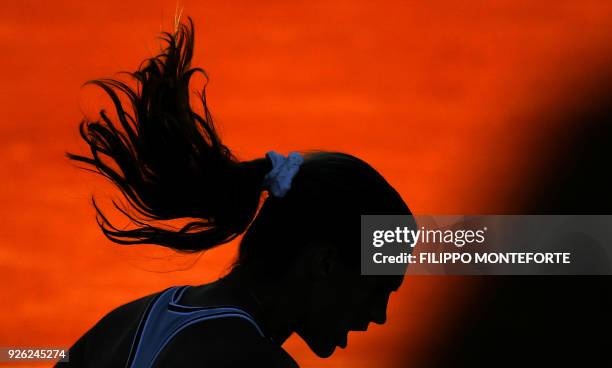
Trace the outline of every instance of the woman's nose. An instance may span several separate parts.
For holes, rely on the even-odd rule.
[[[373,322],[380,325],[384,324],[386,321],[386,313],[381,313],[383,314],[378,314],[374,317]]]
[[[374,323],[382,325],[386,322],[386,317],[387,319],[386,312],[387,304],[386,302],[384,303],[380,303],[373,309],[371,314],[371,318]]]

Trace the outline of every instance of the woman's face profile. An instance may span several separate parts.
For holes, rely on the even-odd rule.
[[[403,275],[383,276],[360,275],[358,270],[346,267],[342,261],[334,260],[315,263],[313,272],[316,276],[308,290],[304,290],[305,297],[304,313],[295,330],[300,337],[305,341],[313,352],[322,358],[329,357],[337,347],[346,348],[349,331],[366,331],[371,322],[382,324],[386,322],[386,313],[388,301],[391,293],[399,288],[403,280]]]

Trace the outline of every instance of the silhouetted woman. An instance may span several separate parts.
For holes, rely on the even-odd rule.
[[[239,161],[219,139],[206,104],[204,92],[200,95],[204,114],[194,113],[189,102],[189,82],[192,75],[203,70],[190,67],[193,50],[193,24],[190,18],[187,24],[180,24],[174,34],[163,32],[163,38],[167,45],[161,54],[145,61],[139,70],[130,74],[138,83],[136,90],[119,81],[106,79],[88,82],[101,87],[112,99],[118,117],[115,122],[101,110],[99,121],[83,121],[80,126],[81,135],[91,149],[91,157],[69,154],[68,158],[87,164],[112,181],[126,197],[130,210],[119,208],[135,225],[130,229],[119,229],[109,222],[94,200],[98,223],[106,236],[118,244],[157,244],[182,252],[200,252],[228,242],[243,234],[238,257],[230,273],[221,279],[206,285],[172,287],[121,306],[108,314],[74,344],[70,351],[70,365],[112,367],[241,367],[246,366],[289,367],[298,365],[280,346],[293,333],[297,333],[319,357],[329,357],[337,346],[345,348],[349,331],[366,330],[370,322],[385,323],[388,296],[400,286],[403,276],[360,276],[360,214],[411,214],[400,195],[368,164],[348,154],[332,152],[291,153],[286,157],[271,151],[265,157],[249,161]],[[158,224],[163,220],[186,219],[191,221],[178,231]],[[124,109],[120,97],[129,99],[129,109]],[[263,191],[269,194],[260,207]]]

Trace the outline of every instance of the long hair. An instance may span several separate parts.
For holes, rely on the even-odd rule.
[[[101,88],[112,101],[118,122],[113,121],[103,109],[99,113],[99,120],[91,121],[84,119],[80,124],[80,134],[90,148],[91,157],[69,153],[65,154],[69,159],[86,164],[107,178],[119,188],[134,211],[128,211],[113,203],[133,224],[134,228],[123,230],[112,224],[93,198],[97,221],[105,236],[116,243],[125,244],[149,243],[162,245],[181,251],[199,251],[230,241],[245,230],[257,210],[261,192],[261,181],[270,164],[263,159],[240,163],[221,141],[215,129],[211,114],[207,106],[204,86],[198,97],[204,111],[201,115],[193,111],[190,105],[190,79],[197,72],[207,75],[201,68],[191,68],[194,46],[194,26],[190,17],[187,25],[180,22],[175,33],[163,32],[161,38],[166,46],[160,54],[144,61],[136,72],[125,73],[136,81],[136,88],[115,79],[100,79],[87,82]],[[193,219],[177,231],[152,224],[152,221],[167,220],[187,217]],[[129,106],[123,106],[121,96],[129,102]]]
[[[136,72],[127,74],[137,81],[135,90],[124,83],[110,78],[87,82],[102,88],[110,98],[114,106],[118,122],[113,121],[104,110],[100,111],[100,119],[95,121],[83,120],[80,125],[80,134],[90,148],[91,157],[67,153],[70,159],[86,164],[115,184],[126,198],[131,210],[124,210],[114,202],[116,208],[130,219],[135,228],[120,229],[111,223],[92,197],[97,221],[103,232],[110,240],[122,244],[156,244],[186,252],[202,251],[229,241],[246,231],[235,267],[253,267],[258,270],[275,273],[299,254],[299,250],[317,237],[333,240],[354,258],[354,246],[359,239],[347,239],[347,234],[358,235],[360,214],[410,214],[409,209],[398,194],[374,168],[354,156],[337,152],[312,152],[305,155],[305,160],[293,181],[291,189],[284,198],[268,197],[255,218],[260,202],[264,176],[272,167],[265,157],[241,163],[220,140],[206,103],[205,86],[199,95],[204,114],[200,115],[190,108],[189,83],[193,73],[205,71],[189,66],[193,55],[194,35],[193,23],[189,17],[187,24],[179,24],[175,34],[164,32],[161,39],[167,44],[162,53],[146,60]],[[159,221],[188,218],[188,223],[179,229],[169,229],[155,224]],[[120,97],[128,98],[129,106],[125,109]],[[338,227],[345,230],[346,234],[337,231]]]

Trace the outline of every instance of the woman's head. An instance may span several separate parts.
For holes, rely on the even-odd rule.
[[[374,168],[354,156],[335,152],[306,152],[302,163],[291,183],[291,188],[282,198],[270,194],[261,205],[264,178],[273,166],[267,158],[239,161],[218,137],[202,90],[200,99],[204,114],[197,114],[191,107],[189,95],[190,77],[203,70],[190,66],[193,49],[193,24],[189,18],[189,23],[180,25],[174,34],[163,33],[167,46],[161,54],[146,60],[138,71],[129,74],[137,81],[136,89],[121,81],[105,79],[89,82],[101,87],[111,97],[115,110],[117,123],[102,110],[98,121],[83,120],[80,127],[81,135],[91,148],[91,157],[67,154],[69,158],[89,165],[109,179],[122,191],[129,203],[129,210],[117,207],[135,225],[130,229],[120,229],[111,223],[94,201],[99,225],[110,240],[122,244],[157,244],[184,252],[202,251],[227,242],[244,233],[233,272],[246,272],[257,282],[263,283],[290,277],[301,285],[302,309],[293,327],[319,356],[329,356],[336,345],[341,345],[345,332],[365,328],[369,322],[384,323],[388,295],[401,284],[402,277],[366,277],[360,275],[360,215],[387,214],[409,215],[410,211],[400,196]],[[178,230],[158,224],[172,219],[189,219],[188,223]],[[129,108],[124,108],[122,97],[129,102]]]
[[[406,215],[411,213],[400,196],[377,171],[365,162],[349,154],[334,152],[311,152],[304,154],[304,161],[292,181],[290,190],[281,199],[270,194],[263,204],[258,214],[242,239],[239,256],[235,267],[245,267],[257,263],[263,277],[278,277],[282,272],[277,263],[293,259],[309,244],[316,242],[325,242],[338,248],[339,253],[349,266],[359,269],[360,265],[359,258],[360,227],[361,215],[388,214]]]
[[[314,352],[323,357],[329,356],[337,346],[344,346],[349,330],[365,330],[370,322],[381,323],[385,322],[387,303],[390,293],[398,288],[402,281],[402,276],[360,276],[360,227],[361,215],[386,214],[409,215],[410,211],[399,195],[376,170],[362,160],[348,154],[333,152],[314,152],[305,154],[305,160],[293,180],[291,188],[283,198],[269,196],[243,238],[235,269],[248,268],[247,273],[260,282],[268,282],[284,278],[292,278],[293,288],[299,289],[300,313],[292,327],[308,344]]]

